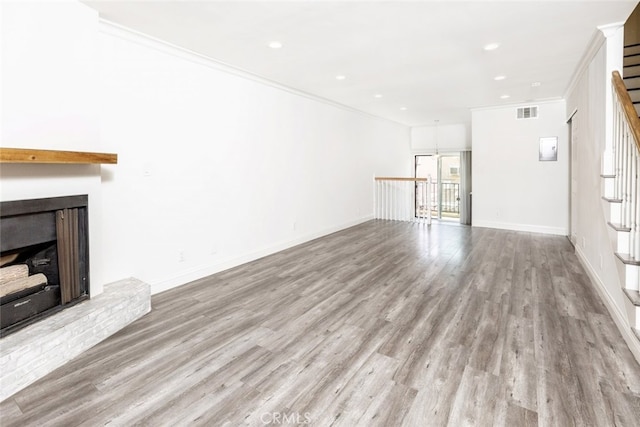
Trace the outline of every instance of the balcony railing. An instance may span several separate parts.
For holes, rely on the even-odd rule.
[[[438,216],[438,206],[441,205],[441,212],[443,216],[456,217],[460,215],[460,200],[459,183],[445,182],[441,183],[441,191],[439,191],[439,184],[436,182],[430,182],[430,188],[431,200],[429,204],[432,215]],[[416,212],[421,215],[425,214],[426,206],[419,192],[416,192]]]

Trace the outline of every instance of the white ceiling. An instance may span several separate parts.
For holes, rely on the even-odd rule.
[[[195,1],[105,0],[84,2],[98,10],[103,18],[158,38],[287,86],[381,117],[412,126],[468,122],[471,108],[562,97],[578,64],[598,26],[627,20],[637,1],[278,1]],[[482,46],[492,42],[500,43],[500,48],[486,52]],[[272,41],[282,42],[283,48],[273,50],[266,45]],[[496,75],[506,75],[506,80],[494,81]],[[336,75],[344,75],[347,79],[337,80]],[[532,82],[540,82],[540,86],[532,87]]]

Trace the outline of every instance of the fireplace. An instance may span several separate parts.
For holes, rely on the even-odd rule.
[[[89,298],[88,219],[88,195],[0,202],[0,336],[4,336],[32,323]]]

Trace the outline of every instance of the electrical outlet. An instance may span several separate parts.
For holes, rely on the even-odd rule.
[[[151,163],[146,163],[143,165],[142,176],[145,177],[150,177],[152,174],[152,167]]]
[[[185,254],[184,250],[179,250],[178,253],[178,262],[184,262],[186,261]]]

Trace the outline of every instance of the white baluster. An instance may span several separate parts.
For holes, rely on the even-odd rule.
[[[383,205],[384,207],[383,190],[384,182],[382,181],[378,181],[378,190],[379,194],[378,201],[378,209],[379,219],[383,219]]]
[[[413,206],[414,206],[415,212],[416,222],[420,223],[421,221],[421,213],[419,207],[420,206],[419,201],[421,197],[422,186],[420,181],[416,181],[415,198]]]
[[[398,220],[404,221],[405,219],[405,215],[404,217],[406,204],[405,201],[406,197],[405,191],[406,181],[401,181],[399,182],[398,183],[399,193],[398,204],[397,209],[398,207]]]
[[[624,226],[628,226],[627,206],[628,196],[628,172],[627,167],[628,149],[628,145],[626,139],[627,138],[623,138],[623,148],[622,175],[622,223]]]
[[[397,205],[396,207],[397,211],[397,220],[403,220],[403,216],[404,194],[404,183],[403,181],[399,181],[397,186],[398,190]]]
[[[636,209],[635,210],[635,229],[634,250],[635,255],[638,260],[640,257],[640,193],[640,184],[638,175],[640,171],[640,159],[636,150],[634,157],[634,162],[636,166],[636,172],[635,179],[636,183],[635,202]]]
[[[431,184],[432,180],[431,175],[428,175],[427,182],[427,195],[426,199],[427,207],[427,221],[428,225],[432,225],[432,217],[431,208],[433,194],[432,196],[431,192]]]
[[[633,157],[633,147],[631,145],[632,142],[630,138],[627,137],[627,198],[626,196],[627,203],[627,208],[625,213],[627,220],[627,226],[630,227],[632,226],[631,215],[631,190],[632,192],[631,184],[633,181],[631,166],[631,160]]]
[[[391,195],[391,213],[390,218],[391,220],[395,220],[396,210],[396,194],[397,190],[395,182],[391,181],[391,190],[392,188]]]
[[[411,203],[412,198],[411,195],[411,188],[414,182],[410,181],[404,181],[404,194],[403,213],[404,221],[410,221],[414,218],[409,214],[409,210]]]
[[[626,168],[627,146],[626,142],[623,137],[622,144],[622,152],[621,175],[621,186],[622,184],[621,193],[621,197],[622,201],[621,206],[621,225],[627,226],[626,215],[626,191],[627,177]]]
[[[394,186],[393,207],[393,218],[392,218],[394,221],[398,219],[398,209],[399,203],[398,205],[399,193],[400,193],[399,188],[398,182],[394,182]]]
[[[394,187],[393,204],[392,203],[393,209],[393,218],[392,218],[394,221],[398,219],[398,207],[399,191],[399,187],[398,182],[393,183]]]
[[[614,163],[613,172],[615,176],[614,181],[614,198],[619,198],[619,164],[620,146],[619,139],[620,141],[619,120],[619,105],[614,91],[614,128],[613,147],[613,151]]]
[[[405,188],[406,186],[406,181],[400,181],[398,186],[399,190],[398,207],[398,219],[402,221],[405,221],[406,198]]]
[[[405,208],[407,215],[408,220],[412,222],[416,222],[417,218],[415,216],[415,200],[416,188],[415,181],[408,181],[407,184],[407,193],[406,197],[407,201]]]
[[[621,119],[621,112],[619,108],[618,114],[619,118],[619,123],[618,127],[619,133],[618,141],[619,153],[618,176],[619,176],[618,180],[619,184],[619,199],[623,199],[623,178],[624,180],[623,173],[624,173],[623,169],[625,150],[624,136],[623,129],[623,123],[620,119]]]
[[[378,190],[380,193],[380,199],[378,207],[380,215],[380,219],[384,219],[384,181],[380,181],[380,187]]]
[[[427,194],[426,196],[427,189],[427,185],[426,181],[422,181],[422,187],[421,191],[422,205],[424,208],[424,206],[427,201]],[[423,208],[421,212],[422,218],[422,222],[426,224],[426,212]]]
[[[383,188],[384,182],[382,181],[378,181],[378,203],[377,201],[378,217],[380,219],[382,219],[383,215]]]
[[[636,257],[635,249],[636,231],[636,226],[635,222],[636,214],[635,210],[636,206],[636,202],[635,198],[636,192],[636,170],[635,153],[631,152],[629,156],[629,182],[629,201],[628,205],[630,226],[629,245],[628,253],[632,258]]]
[[[389,183],[386,181],[384,181],[384,211],[383,218],[385,219],[389,219]]]
[[[381,217],[382,219],[386,219],[386,202],[387,204],[386,195],[386,181],[382,181],[382,195],[381,202],[382,200],[381,209]]]
[[[386,218],[388,220],[392,219],[393,206],[392,201],[393,203],[393,182],[388,180],[387,185],[387,189],[388,203],[387,201],[388,210]]]
[[[393,203],[392,205],[393,199],[393,185],[392,181],[388,181],[387,184],[387,198],[388,196],[387,206],[388,210],[386,218],[388,220],[392,219]]]
[[[623,135],[622,134],[620,119],[620,112],[618,108],[618,132],[617,147],[618,151],[617,156],[617,167],[616,172],[617,180],[617,198],[622,200],[622,160],[624,153]]]
[[[429,223],[428,222],[429,212],[429,205],[428,207],[429,199],[429,180],[427,177],[427,179],[424,183],[423,202],[423,206],[425,206],[424,214],[425,218],[425,222]]]
[[[427,216],[428,216],[427,211],[423,207],[427,206],[428,200],[428,182],[423,180],[422,185],[422,198],[423,208],[422,215],[423,223],[426,222]]]
[[[384,215],[383,215],[385,220],[388,219],[389,209],[389,183],[386,181],[384,181],[384,196],[385,200],[384,207]]]
[[[421,199],[422,186],[420,181],[416,181],[415,184],[415,198],[414,202],[413,207],[415,211],[416,222],[420,223],[421,221],[421,217],[420,204],[419,202]]]
[[[377,181],[378,185],[377,188],[378,194],[377,205],[378,219],[382,219],[382,211],[383,201],[382,197],[383,189],[383,181]]]
[[[620,199],[620,185],[619,180],[620,174],[620,170],[619,166],[620,162],[620,143],[619,120],[619,116],[618,105],[616,101],[614,105],[615,110],[614,117],[616,120],[615,127],[614,150],[614,172],[615,176],[614,181],[614,197]]]
[[[619,199],[623,199],[623,175],[624,153],[625,149],[623,129],[622,128],[623,124],[620,120],[620,115],[621,113],[620,108],[618,113],[619,119],[619,123],[618,127],[619,133],[618,143],[619,151],[618,175],[619,191]]]

